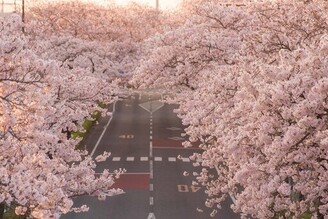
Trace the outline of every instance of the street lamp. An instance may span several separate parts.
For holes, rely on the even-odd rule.
[[[156,0],[156,8],[158,11],[159,7],[159,0]]]

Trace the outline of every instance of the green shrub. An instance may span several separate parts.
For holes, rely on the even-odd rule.
[[[4,219],[24,219],[27,217],[23,216],[20,216],[16,215],[13,209],[8,209],[4,214]]]

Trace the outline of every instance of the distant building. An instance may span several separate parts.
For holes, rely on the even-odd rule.
[[[0,14],[11,13],[20,11],[21,10],[20,6],[21,7],[22,0],[0,0]]]

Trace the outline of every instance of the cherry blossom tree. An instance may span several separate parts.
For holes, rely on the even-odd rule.
[[[20,16],[0,17],[0,54],[0,101],[0,152],[1,156],[0,187],[0,202],[4,202],[15,208],[15,213],[25,215],[31,218],[59,218],[60,214],[72,211],[83,211],[88,209],[85,205],[78,208],[72,208],[72,197],[84,194],[98,196],[99,200],[122,192],[111,188],[114,182],[114,177],[118,177],[121,172],[120,170],[112,173],[105,169],[102,173],[95,173],[95,161],[84,151],[76,150],[75,147],[79,140],[68,138],[63,131],[68,130],[81,130],[83,120],[96,110],[106,113],[104,109],[99,108],[97,101],[108,103],[112,101],[111,94],[113,94],[116,86],[115,81],[107,80],[81,68],[68,69],[60,66],[60,63],[49,59],[42,59],[27,47],[28,41],[26,37],[20,33],[21,27]],[[106,152],[95,160],[102,161],[110,154]]]
[[[109,43],[94,41],[89,41],[76,38],[69,36],[63,37],[53,36],[48,39],[40,40],[32,47],[34,52],[43,58],[53,59],[60,62],[61,66],[69,69],[78,68],[82,68],[94,74],[97,74],[99,78],[103,76],[115,80],[123,80],[125,77],[130,78],[132,70],[137,64],[139,60],[139,48],[141,47],[134,43],[124,42],[113,42]]]
[[[72,208],[72,197],[83,194],[94,195],[101,199],[122,191],[109,189],[121,170],[111,175],[107,169],[102,173],[95,173],[95,162],[86,152],[74,149],[79,140],[68,138],[65,132],[81,130],[83,120],[96,110],[105,114],[106,110],[99,107],[98,102],[110,103],[122,82],[122,72],[135,72],[131,84],[137,87],[160,87],[174,92],[174,97],[166,100],[171,103],[178,103],[180,107],[176,111],[186,128],[189,140],[184,143],[185,147],[198,143],[203,152],[190,157],[195,160],[194,165],[202,165],[202,171],[194,172],[195,178],[194,184],[205,186],[208,197],[205,205],[213,209],[212,217],[228,194],[234,198],[233,210],[257,218],[302,218],[306,213],[314,218],[327,218],[328,213],[327,114],[328,31],[327,16],[328,6],[326,1],[304,1],[244,2],[240,5],[238,1],[227,4],[220,0],[198,0],[189,5],[187,0],[179,15],[172,19],[157,11],[133,4],[126,8],[115,6],[100,7],[79,2],[30,5],[26,27],[26,36],[21,33],[20,17],[0,18],[0,155],[0,201],[14,207],[17,213],[36,218],[58,218],[61,213],[86,210],[85,206]],[[100,162],[110,155],[106,152],[94,160]]]
[[[75,146],[81,139],[73,139],[66,134],[72,131],[83,130],[82,124],[85,118],[89,118],[93,112],[99,111],[104,115],[107,111],[99,107],[98,103],[111,103],[118,92],[126,73],[132,72],[139,60],[142,40],[159,30],[163,17],[158,11],[133,4],[127,8],[115,7],[103,9],[94,5],[79,2],[44,4],[40,0],[29,4],[24,35],[21,33],[22,25],[18,16],[0,18],[1,39],[0,48],[1,55],[0,82],[0,97],[1,101],[0,116],[0,148],[1,159],[0,202],[14,208],[17,215],[25,215],[30,218],[59,218],[60,214],[72,211],[85,211],[88,207],[72,208],[72,197],[85,194],[97,196],[100,200],[123,191],[111,189],[115,177],[119,176],[122,170],[118,170],[111,174],[107,169],[101,173],[95,173],[95,164],[104,160],[111,154],[106,152],[94,160],[84,151],[76,150]],[[81,22],[81,15],[88,15]]]
[[[31,44],[34,44],[33,49],[43,57],[48,57],[63,62],[63,65],[70,68],[77,66],[87,68],[91,71],[97,71],[104,72],[114,78],[121,78],[123,82],[126,81],[132,71],[138,65],[141,49],[142,51],[142,41],[157,32],[163,31],[164,27],[170,26],[174,23],[169,16],[154,9],[149,7],[145,7],[134,3],[124,7],[119,6],[112,4],[101,6],[94,4],[81,1],[68,2],[64,1],[52,2],[36,1],[36,3],[30,3],[28,10],[25,28]]]
[[[189,11],[195,13],[179,28],[154,37],[148,41],[148,48],[155,48],[146,54],[131,83],[137,86],[151,86],[169,88],[175,87],[175,97],[168,102],[178,103],[180,108],[176,110],[184,125],[189,125],[185,130],[190,137],[184,146],[189,146],[193,142],[200,142],[203,153],[190,156],[196,161],[202,159],[193,165],[203,165],[203,170],[199,173],[194,173],[197,179],[193,183],[205,186],[208,197],[206,205],[213,208],[213,217],[221,202],[229,195],[234,196],[233,210],[259,218],[300,218],[308,213],[314,218],[328,218],[327,191],[328,186],[326,137],[327,127],[327,95],[326,88],[328,59],[327,51],[327,3],[323,1],[311,2],[293,2],[279,1],[227,7],[216,1],[194,5]],[[213,175],[209,169],[215,169],[217,174]]]
[[[100,6],[96,4],[79,1],[70,2],[66,1],[46,2],[48,1],[37,1],[30,4],[27,16],[27,32],[32,36],[34,35],[39,36],[60,35],[65,34],[81,39],[111,42],[112,41],[132,41],[139,42],[155,33],[159,30],[166,16],[159,11],[153,8],[140,5],[134,3],[124,7],[113,4],[104,5]],[[39,28],[34,28],[36,26]]]

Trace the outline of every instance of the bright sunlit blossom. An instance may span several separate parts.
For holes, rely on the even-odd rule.
[[[159,2],[159,8],[163,10],[173,10],[180,4],[181,0],[158,0]],[[144,4],[149,6],[156,7],[156,0],[114,0],[112,1],[116,3],[114,4],[123,5],[127,5],[128,3],[135,2],[139,4]],[[96,0],[94,1],[101,2],[106,2],[103,0]]]

